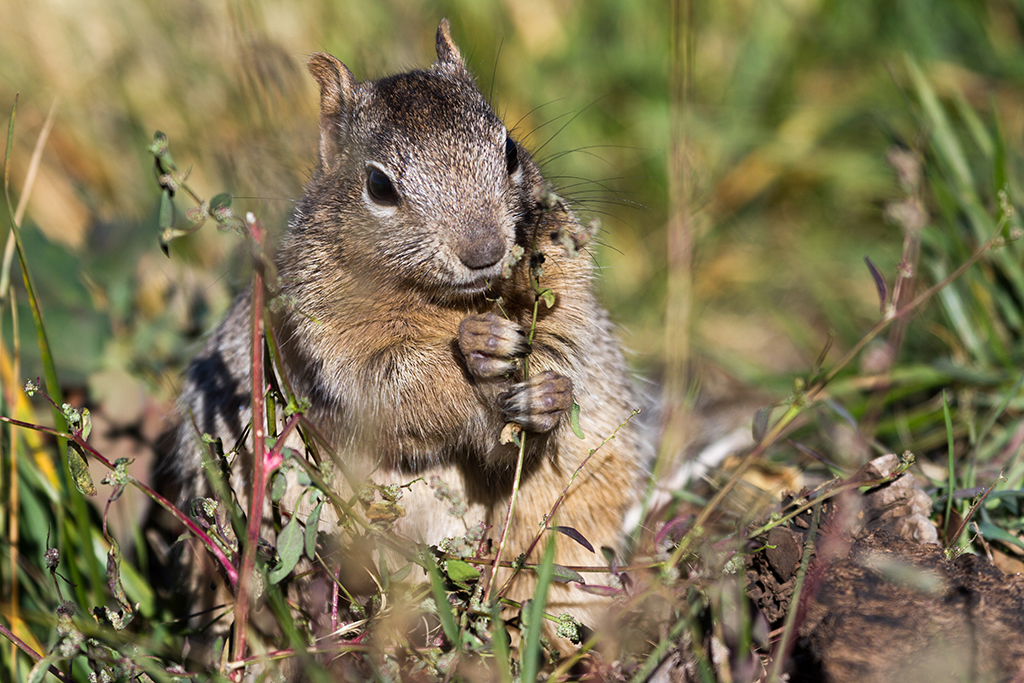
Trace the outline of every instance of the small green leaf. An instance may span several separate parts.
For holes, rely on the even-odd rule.
[[[465,561],[454,559],[450,559],[447,563],[448,576],[453,581],[457,583],[464,583],[476,579],[480,577],[480,571]]]
[[[547,308],[552,308],[555,303],[555,296],[554,292],[550,289],[545,289],[539,293],[539,297],[544,303]]]
[[[552,580],[559,583],[563,583],[576,582],[581,584],[585,584],[585,581],[581,574],[567,567],[553,563],[552,567],[553,569]]]
[[[280,471],[275,472],[272,478],[270,497],[273,502],[280,502],[283,498],[287,490],[287,477],[285,473],[279,470]]]
[[[82,438],[86,440],[88,439],[92,429],[90,412],[88,408],[83,408],[81,414],[81,420]]]
[[[574,401],[569,412],[570,426],[575,436],[581,439],[585,439],[585,436],[580,426],[579,422],[580,408],[579,404]]]
[[[169,189],[164,189],[161,194],[161,200],[159,210],[159,214],[158,225],[162,231],[173,227],[174,223],[174,209],[173,200]]]
[[[411,572],[413,565],[412,563],[408,563],[391,574],[390,578],[392,582],[399,582],[405,580]]]
[[[303,531],[296,517],[293,516],[278,535],[277,544],[277,550],[281,563],[269,573],[268,578],[272,584],[277,584],[289,574],[296,566],[302,554],[304,547],[304,538]]]
[[[211,212],[219,208],[223,208],[230,207],[232,203],[232,195],[228,193],[221,193],[212,198],[209,203],[209,208]]]
[[[290,417],[295,414],[307,412],[311,406],[310,400],[306,398],[301,398],[291,397],[285,409],[285,416]],[[276,297],[280,299],[284,297]]]
[[[224,636],[218,636],[215,640],[213,645],[212,650],[213,655],[210,661],[220,661],[222,654],[224,650],[225,642]]]
[[[320,500],[315,506],[306,521],[305,530],[305,554],[311,560],[315,560],[316,545],[320,515],[324,501]]]
[[[73,442],[68,442],[68,457],[69,470],[74,480],[77,487],[83,494],[91,496],[96,494],[95,487],[88,466],[78,445]]]
[[[767,432],[768,424],[772,411],[772,406],[759,408],[755,413],[752,423],[752,436],[755,443],[760,443]]]

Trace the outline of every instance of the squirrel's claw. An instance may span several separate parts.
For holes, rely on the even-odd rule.
[[[525,333],[518,324],[491,313],[467,316],[461,323],[459,328],[458,343],[470,374],[481,379],[492,379],[505,376],[516,370],[520,359],[528,354],[530,348]]]
[[[498,395],[498,405],[508,421],[521,425],[524,429],[535,432],[548,432],[555,428],[563,414],[571,407],[573,400],[573,384],[570,379],[550,371],[545,371],[532,376],[529,380],[515,385],[509,390]]]

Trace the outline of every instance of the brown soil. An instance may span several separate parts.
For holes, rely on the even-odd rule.
[[[854,491],[822,505],[820,526],[798,604],[790,651],[782,654],[777,641],[772,655],[787,657],[785,669],[791,682],[853,683],[858,682],[931,683],[1009,681],[1024,683],[1024,576],[1004,574],[987,559],[971,554],[947,557],[927,519],[930,509],[907,475],[862,495]],[[780,633],[793,596],[805,541],[811,526],[809,510],[786,527],[777,527],[758,539],[761,549],[748,558],[748,592],[771,625]],[[869,463],[855,478],[865,480],[889,473],[895,461]]]

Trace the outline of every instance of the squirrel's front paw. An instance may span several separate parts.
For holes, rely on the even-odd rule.
[[[469,372],[477,378],[490,379],[501,377],[513,372],[518,367],[518,360],[529,353],[529,344],[525,333],[518,324],[491,313],[467,316],[460,324],[458,339],[459,347],[465,359]]]
[[[524,429],[535,432],[548,432],[556,426],[563,413],[569,409],[573,402],[573,385],[570,379],[550,371],[544,371],[532,376],[526,381],[515,385],[509,390],[498,395],[498,404],[508,421],[521,425]]]

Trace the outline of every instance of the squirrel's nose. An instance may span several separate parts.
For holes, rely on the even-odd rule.
[[[505,245],[497,234],[488,238],[477,237],[467,240],[458,251],[458,257],[466,267],[476,270],[488,268],[498,263],[505,254]]]

